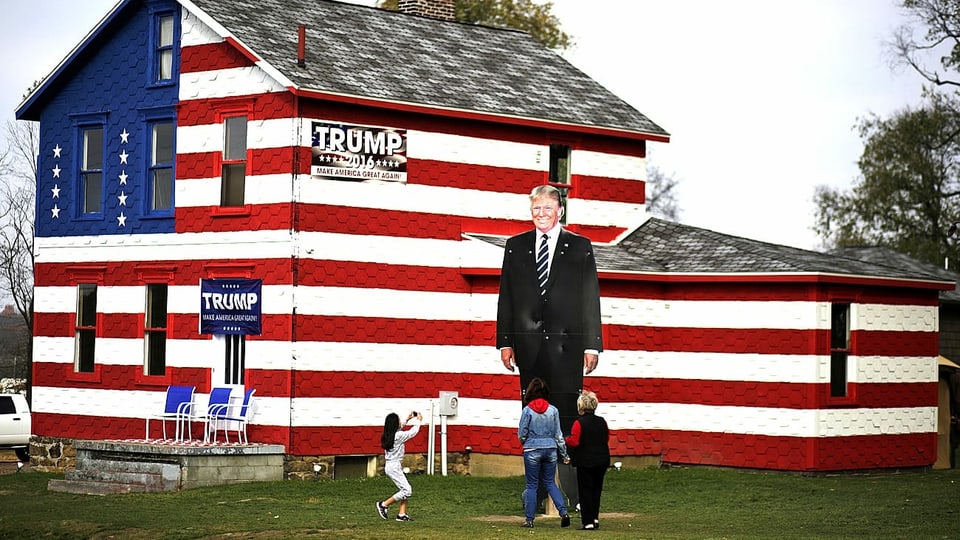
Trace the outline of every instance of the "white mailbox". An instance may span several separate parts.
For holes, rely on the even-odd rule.
[[[458,406],[458,392],[452,391],[441,391],[439,394],[439,415],[444,416],[454,416],[457,414]]]

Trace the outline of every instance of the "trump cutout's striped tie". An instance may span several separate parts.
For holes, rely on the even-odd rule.
[[[540,243],[536,261],[536,266],[541,297],[546,294],[546,284],[548,277],[548,236],[544,234]]]

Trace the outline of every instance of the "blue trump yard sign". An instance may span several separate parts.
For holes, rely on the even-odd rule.
[[[200,334],[260,335],[262,331],[261,302],[262,279],[202,279],[201,284],[200,321]]]

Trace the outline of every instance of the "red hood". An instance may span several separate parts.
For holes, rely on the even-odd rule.
[[[543,414],[549,406],[549,402],[545,399],[541,398],[537,398],[528,403],[528,405],[531,409],[539,414]]]

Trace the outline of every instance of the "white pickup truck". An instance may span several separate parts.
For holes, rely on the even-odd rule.
[[[0,449],[14,449],[19,460],[24,461],[29,461],[29,445],[32,427],[31,414],[25,397],[21,394],[0,394]]]

